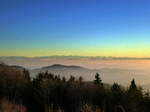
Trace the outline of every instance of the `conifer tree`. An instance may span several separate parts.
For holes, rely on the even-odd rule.
[[[100,77],[99,73],[96,73],[94,83],[96,85],[103,85],[102,82],[102,81]]]
[[[137,88],[136,83],[135,85],[135,80],[134,79],[131,81],[130,90],[136,90]]]

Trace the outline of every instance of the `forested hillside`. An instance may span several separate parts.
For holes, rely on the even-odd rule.
[[[52,74],[48,72],[39,73],[34,79],[31,79],[28,70],[21,67],[15,66],[9,66],[4,64],[0,64],[0,111],[3,112],[150,112],[150,99],[149,92],[144,92],[141,87],[137,87],[136,83],[134,79],[131,82],[130,86],[125,88],[120,85],[115,83],[109,87],[104,84],[100,76],[100,72],[95,74],[95,79],[91,82],[87,82],[81,77],[77,78],[71,75],[68,81],[65,77],[61,77],[58,75]]]

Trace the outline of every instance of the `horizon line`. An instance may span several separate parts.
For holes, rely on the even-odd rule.
[[[150,59],[150,57],[131,57],[133,56],[129,57],[122,57],[108,56],[87,56],[73,55],[51,55],[47,56],[0,56],[0,58],[45,58],[58,57],[66,57],[79,58],[93,58],[106,59]]]

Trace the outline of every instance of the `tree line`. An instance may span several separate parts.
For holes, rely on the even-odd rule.
[[[27,111],[28,112],[150,112],[150,99],[149,92],[143,92],[142,88],[137,86],[134,79],[131,82],[130,86],[125,88],[115,82],[113,85],[106,86],[103,82],[101,78],[99,73],[95,73],[95,80],[88,82],[84,81],[82,77],[77,78],[71,75],[69,79],[52,74],[48,72],[38,73],[36,77],[32,79],[30,78],[30,74],[28,70],[24,69],[21,72],[17,70],[11,69],[7,69],[10,67],[6,65],[0,71],[0,100],[5,99],[16,104],[25,106]]]

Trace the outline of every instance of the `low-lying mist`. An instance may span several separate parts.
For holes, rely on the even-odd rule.
[[[4,58],[0,58],[0,62],[3,62],[7,64],[13,65],[17,65],[22,66],[30,70],[32,76],[36,75],[37,72],[44,71],[40,68],[56,64],[69,65],[73,65],[80,66],[85,68],[87,69],[82,69],[78,70],[74,69],[67,69],[67,68],[64,70],[54,69],[50,69],[47,71],[54,73],[64,76],[69,77],[70,75],[81,76],[79,75],[83,76],[84,80],[89,81],[93,80],[96,72],[99,72],[103,81],[104,82],[112,84],[112,83],[116,82],[123,85],[128,85],[133,78],[136,80],[137,84],[142,85],[147,88],[148,87],[149,89],[150,81],[150,60],[148,59],[113,59],[91,58],[86,57],[84,58],[78,58],[62,57],[57,58],[59,57],[31,58],[26,58],[10,57]]]

